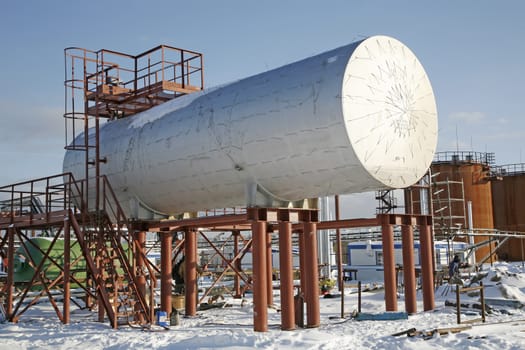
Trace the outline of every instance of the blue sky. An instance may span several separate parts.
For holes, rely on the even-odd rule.
[[[162,43],[204,53],[205,85],[210,87],[277,67],[376,34],[393,36],[407,45],[418,57],[429,75],[437,101],[439,118],[439,151],[456,149],[495,152],[498,165],[525,162],[525,20],[525,1],[513,1],[246,1],[98,1],[20,1],[8,0],[3,2],[0,14],[0,124],[0,186],[25,179],[60,173],[64,149],[64,48],[74,46],[97,50],[102,48],[137,54]]]

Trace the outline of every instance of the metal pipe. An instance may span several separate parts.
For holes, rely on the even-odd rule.
[[[415,314],[417,311],[416,288],[415,266],[414,259],[414,248],[413,229],[411,225],[402,225],[402,243],[403,265],[404,286],[405,294],[405,309],[408,314]]]
[[[384,278],[385,300],[386,311],[397,311],[397,306],[396,271],[395,265],[394,244],[394,240],[393,225],[383,224],[382,227],[382,246],[383,256]]]
[[[262,221],[253,221],[252,226],[252,236],[253,242],[252,246],[253,250],[253,292],[254,314],[254,331],[263,332],[268,331],[267,300],[267,289],[266,260],[266,222]]]
[[[184,245],[185,263],[184,279],[185,289],[185,312],[186,316],[195,316],[197,312],[197,266],[198,262],[197,243],[197,232],[194,230],[189,230],[185,232],[185,241]]]
[[[435,308],[434,297],[434,276],[432,256],[432,247],[433,245],[431,231],[431,226],[427,224],[419,225],[420,237],[420,244],[421,266],[422,283],[423,297],[424,311],[432,310]]]
[[[166,312],[168,318],[171,313],[172,303],[171,304],[172,284],[172,269],[171,258],[172,236],[171,232],[161,232],[161,294],[160,298],[161,304],[161,310]]]
[[[286,221],[281,221],[279,224],[279,251],[280,273],[280,288],[281,310],[281,330],[291,330],[295,329],[295,308],[294,301],[293,278],[292,238],[291,223]]]
[[[314,222],[308,221],[303,223],[303,233],[305,245],[305,268],[306,276],[304,276],[305,280],[305,289],[307,322],[306,327],[310,328],[319,327],[320,323],[319,285],[318,259],[317,250],[317,237],[316,223]]]

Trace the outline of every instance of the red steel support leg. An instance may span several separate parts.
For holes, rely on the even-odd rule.
[[[146,253],[146,231],[138,231],[133,238],[134,242],[135,255],[134,253],[136,267],[135,274],[137,278],[137,288],[139,292],[146,300],[146,287],[145,264],[144,257]],[[144,323],[144,316],[140,314],[137,315],[137,319],[140,323]],[[141,307],[137,303],[134,310],[139,311]],[[153,309],[153,304],[149,306]]]
[[[300,266],[299,269],[300,277],[300,293],[302,293],[303,298],[306,298],[306,285],[305,287],[307,272],[306,274],[305,260],[306,262],[305,251],[305,236],[303,232],[300,232],[298,236],[299,250],[299,262]]]
[[[171,299],[172,289],[172,271],[171,256],[172,240],[172,236],[171,232],[161,232],[161,294],[160,298],[161,304],[161,310],[166,312],[168,317],[170,315],[172,307]]]
[[[64,239],[64,283],[63,290],[64,288],[63,303],[63,324],[70,324],[70,249],[71,245],[70,236],[70,224],[69,219],[67,216],[64,221],[64,227],[63,231]]]
[[[302,225],[304,226],[303,233],[305,244],[305,269],[306,274],[305,279],[306,295],[306,302],[307,322],[306,327],[310,328],[319,327],[320,323],[319,283],[318,262],[316,224],[313,222],[306,222]]]
[[[415,262],[414,264],[414,253],[413,230],[411,225],[402,225],[402,242],[403,264],[404,285],[405,293],[405,309],[408,314],[414,314],[417,312],[416,293]]]
[[[419,225],[420,233],[420,242],[421,264],[422,287],[423,293],[423,297],[424,311],[432,310],[435,308],[434,297],[434,276],[433,269],[432,248],[433,244],[431,234],[431,225]]]
[[[295,329],[295,308],[294,301],[293,278],[292,238],[291,223],[289,222],[279,222],[279,251],[280,275],[281,313],[281,330],[291,330]]]
[[[266,262],[267,284],[267,301],[268,305],[273,305],[273,266],[272,261],[273,257],[272,250],[272,238],[271,233],[268,232],[266,238]]]
[[[146,232],[142,231],[136,232],[135,240],[135,244],[136,252],[135,257],[137,281],[137,286],[139,291],[145,296],[146,294],[146,278],[144,274],[144,270],[145,264],[144,257],[146,253]]]
[[[184,282],[185,286],[185,312],[186,316],[195,316],[197,311],[197,259],[197,231],[191,230],[185,233],[186,235],[184,248],[185,260]]]
[[[392,225],[384,224],[382,228],[383,262],[384,270],[384,279],[385,299],[386,311],[397,311],[396,276],[394,248],[394,240],[393,227]]]
[[[266,269],[266,221],[254,221],[252,224],[252,233],[253,243],[252,247],[253,251],[253,291],[254,313],[254,331],[264,332],[268,331],[267,298],[267,283],[268,285]]]

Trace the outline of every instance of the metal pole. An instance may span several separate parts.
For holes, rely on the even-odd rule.
[[[237,298],[241,298],[241,288],[240,283],[241,279],[237,273],[235,273],[234,278],[234,297]],[[236,257],[239,253],[239,238],[240,232],[238,231],[232,231],[232,232],[234,239],[234,251],[233,256]],[[238,272],[239,270],[240,272],[241,263],[242,259],[237,259],[234,265]]]
[[[403,265],[404,286],[405,292],[405,309],[408,314],[414,314],[417,312],[416,289],[415,267],[414,260],[414,247],[413,230],[411,225],[402,225],[402,243]]]
[[[434,275],[432,259],[432,248],[433,244],[431,234],[431,226],[427,224],[419,225],[420,235],[420,243],[421,265],[422,287],[423,293],[424,311],[433,310],[435,306],[434,299]]]
[[[338,273],[337,275],[338,283],[338,287],[341,294],[340,309],[340,317],[344,319],[344,275],[342,265],[342,250],[341,233],[339,228],[336,229],[337,253],[337,269]],[[335,194],[335,218],[338,222],[340,219],[339,196]]]
[[[267,301],[268,305],[273,305],[273,266],[272,261],[273,257],[272,252],[272,237],[270,232],[267,232],[266,237],[266,262],[267,284]]]
[[[457,324],[460,324],[461,322],[461,314],[460,295],[460,289],[459,285],[456,285],[456,306],[457,320]]]
[[[382,241],[384,276],[385,302],[386,311],[397,311],[397,301],[396,278],[395,260],[394,251],[394,239],[393,226],[389,224],[382,224]]]
[[[293,278],[292,238],[292,231],[290,222],[281,221],[279,224],[279,244],[280,278],[281,308],[282,312],[281,319],[281,330],[295,330],[295,308],[294,301]]]
[[[171,311],[172,306],[171,302],[172,286],[172,267],[171,258],[172,236],[172,232],[161,232],[161,294],[160,298],[161,304],[161,310],[166,312],[167,317],[169,318]]]
[[[185,235],[186,235],[184,244],[185,264],[184,278],[185,290],[185,316],[195,316],[197,311],[197,254],[197,232],[194,230],[185,231]]]
[[[307,322],[306,326],[309,328],[319,327],[320,323],[319,283],[318,260],[317,250],[316,223],[309,221],[303,223],[303,233],[305,244],[305,269],[306,274],[305,279]]]
[[[6,315],[9,321],[14,321],[13,308],[13,304],[14,294],[13,296],[14,288],[14,235],[15,230],[12,226],[7,229],[8,239],[8,251],[7,256],[8,260],[7,271],[7,282],[6,280],[7,296]]]
[[[67,215],[64,220],[64,269],[64,277],[63,316],[63,324],[70,324],[70,250],[71,246],[70,233],[70,225],[69,218]],[[69,216],[69,210],[68,213]]]
[[[361,308],[362,294],[362,290],[361,281],[358,281],[358,313],[361,313]]]
[[[267,288],[266,259],[266,221],[255,221],[252,223],[253,255],[253,292],[254,314],[254,331],[263,332],[268,332],[267,299]]]

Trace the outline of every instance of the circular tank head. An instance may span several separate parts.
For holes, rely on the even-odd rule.
[[[386,36],[374,36],[362,41],[351,55],[345,70],[342,91],[342,103],[346,129],[351,143],[358,159],[372,176],[389,188],[402,188],[412,185],[424,175],[432,161],[437,143],[437,114],[436,105],[431,85],[425,71],[417,58],[410,49],[397,40]]]

